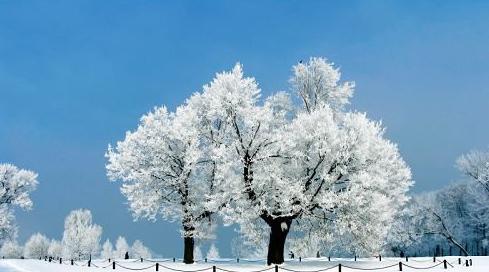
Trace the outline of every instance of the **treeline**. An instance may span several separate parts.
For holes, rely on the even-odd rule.
[[[5,241],[0,249],[0,255],[4,258],[44,258],[48,257],[78,260],[96,258],[111,259],[130,258],[151,258],[152,253],[141,241],[137,240],[130,247],[124,237],[118,237],[115,246],[107,239],[101,248],[100,243],[102,232],[102,227],[93,223],[91,212],[88,210],[81,209],[72,211],[65,219],[64,231],[62,240],[50,239],[44,235],[39,233],[34,234],[28,239],[24,245],[20,245],[14,240]]]

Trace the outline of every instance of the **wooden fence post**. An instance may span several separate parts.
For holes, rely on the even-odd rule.
[[[472,266],[472,259],[469,260],[470,266]]]
[[[173,258],[173,262],[175,262],[175,258]]]
[[[112,263],[113,270],[115,270],[116,264],[114,260]]]
[[[436,262],[436,258],[434,254],[433,258],[433,262]]]
[[[212,268],[213,272],[216,272],[216,266],[214,264]]]
[[[275,265],[275,272],[278,272],[278,265]]]
[[[75,260],[71,259],[71,265],[74,265],[74,261]]]
[[[408,262],[408,258],[407,254],[405,258],[406,262]]]
[[[301,257],[299,257],[299,262],[301,262]]]
[[[448,261],[444,260],[443,259],[444,269],[447,269],[447,262]]]
[[[459,266],[461,263],[461,258],[459,256],[458,261]]]
[[[338,272],[341,272],[341,266],[342,268],[341,262],[338,266]]]
[[[156,271],[159,271],[159,263],[156,263]]]
[[[469,263],[467,259],[465,263],[468,268],[469,264]]]
[[[402,271],[402,262],[399,262],[399,271]]]
[[[91,265],[91,260],[88,260],[88,267],[92,266]]]
[[[62,264],[62,258],[60,258],[59,261],[60,264]]]
[[[379,261],[382,261],[382,257],[379,253]]]

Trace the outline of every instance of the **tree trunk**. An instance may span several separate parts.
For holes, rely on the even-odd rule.
[[[282,264],[284,261],[284,249],[286,238],[287,237],[292,220],[290,219],[277,218],[269,224],[271,229],[270,232],[270,236],[268,248],[267,263],[268,265],[275,264]]]
[[[183,262],[186,264],[190,264],[194,263],[194,254],[193,256],[194,250],[194,238],[192,237],[184,237],[184,253]]]

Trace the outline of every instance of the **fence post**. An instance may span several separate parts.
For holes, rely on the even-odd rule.
[[[408,262],[408,258],[407,254],[405,258],[406,262]]]
[[[116,264],[114,260],[112,263],[113,270],[114,269],[115,271]]]
[[[156,271],[159,271],[159,263],[156,263]]]
[[[465,263],[468,268],[469,264],[469,263],[467,259]]]
[[[216,266],[214,264],[212,268],[213,272],[216,272]]]
[[[301,257],[299,257],[299,262],[301,262]]]
[[[379,261],[382,261],[382,257],[379,253]]]
[[[207,258],[203,259],[205,260],[205,263],[207,263]]]
[[[328,261],[330,261],[330,256],[328,256]]]
[[[74,262],[72,258],[71,261],[71,265],[74,265]]]
[[[175,262],[175,258],[173,258],[173,262]]]
[[[399,271],[402,271],[402,262],[399,262]]]
[[[469,260],[470,266],[472,266],[472,259]]]
[[[278,272],[278,265],[275,265],[275,272]]]
[[[60,258],[59,261],[60,264],[62,264],[62,258]]]
[[[111,262],[111,258],[109,258],[108,260],[109,264]]]
[[[341,262],[338,266],[338,272],[341,272],[341,266],[342,268]]]
[[[443,259],[444,269],[447,269],[447,262],[448,261],[444,260]]]
[[[354,259],[354,261],[357,261],[357,256],[355,254]]]
[[[461,263],[461,258],[459,256],[458,261],[459,266]]]
[[[434,254],[433,258],[433,262],[436,262],[436,258]]]
[[[91,260],[88,260],[88,267],[92,266],[91,265]]]
[[[237,258],[237,263],[239,263],[239,258]]]

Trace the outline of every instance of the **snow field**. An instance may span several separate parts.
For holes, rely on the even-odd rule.
[[[287,261],[281,266],[267,266],[264,260],[241,259],[239,264],[235,259],[220,259],[207,262],[199,262],[189,265],[178,262],[174,263],[169,259],[140,260],[116,260],[116,267],[114,271],[112,264],[105,260],[93,260],[89,268],[86,261],[77,261],[74,266],[67,262],[60,263],[55,261],[50,263],[43,260],[23,259],[10,259],[0,260],[0,272],[72,272],[125,271],[156,271],[156,264],[158,263],[159,271],[170,272],[264,272],[273,272],[277,269],[281,272],[317,272],[328,271],[339,272],[339,264],[341,264],[341,272],[366,271],[384,271],[388,272],[399,271],[399,262],[402,262],[402,271],[416,271],[420,270],[434,272],[449,271],[453,272],[464,271],[485,272],[489,271],[489,257],[469,257],[474,262],[472,266],[466,267],[464,261],[468,258],[462,257],[462,265],[458,265],[458,257],[452,256],[444,258],[439,257],[434,264],[432,257],[426,257],[410,258],[407,263],[404,258],[382,258],[382,262],[375,258],[360,258],[356,261],[348,258],[332,258],[330,262],[325,258],[304,258],[301,263],[296,259]],[[447,269],[444,269],[443,259],[447,261]]]

